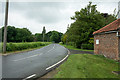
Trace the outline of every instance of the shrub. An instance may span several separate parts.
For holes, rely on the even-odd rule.
[[[94,44],[94,38],[90,38],[89,42],[90,44]]]
[[[63,44],[63,42],[59,42],[59,44]]]
[[[23,43],[7,43],[7,45],[6,49],[8,52],[13,51],[24,50],[25,49],[36,48],[42,46],[44,46],[50,44],[50,42],[23,42],[25,43],[21,42]]]
[[[2,49],[3,49],[2,45],[4,44],[0,43],[0,53],[2,53]]]
[[[68,45],[73,46],[75,46],[74,42],[68,42]]]
[[[94,45],[92,44],[82,44],[81,47],[81,49],[85,49],[92,50],[94,49]]]

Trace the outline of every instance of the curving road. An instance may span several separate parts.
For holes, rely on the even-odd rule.
[[[67,49],[62,46],[58,44],[51,44],[47,46],[39,49],[23,53],[9,55],[7,56],[3,56],[2,59],[2,77],[5,78],[20,78],[25,79],[33,77],[38,77],[44,74],[49,71],[62,61],[67,57],[68,57],[68,53]]]

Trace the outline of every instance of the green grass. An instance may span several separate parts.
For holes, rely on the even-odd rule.
[[[95,50],[88,50],[76,48],[75,47],[70,45],[60,44],[61,45],[69,49],[71,49],[83,51],[92,51],[93,52]]]
[[[67,61],[62,64],[59,68],[56,68],[60,71],[53,77],[56,78],[116,78],[119,77],[111,72],[113,71],[118,71],[118,62],[115,61],[104,57],[104,56],[99,55],[85,54],[73,54],[75,55],[70,55],[70,56]]]

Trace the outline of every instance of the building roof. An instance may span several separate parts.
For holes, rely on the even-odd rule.
[[[120,18],[116,20],[102,28],[97,31],[93,32],[93,34],[102,33],[102,32],[113,31],[120,29]]]

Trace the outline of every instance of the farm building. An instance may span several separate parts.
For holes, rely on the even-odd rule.
[[[120,56],[120,18],[116,20],[106,26],[102,28],[97,31],[96,31],[93,33],[94,37],[94,53],[97,54],[101,54],[109,58],[113,59],[118,60]]]

